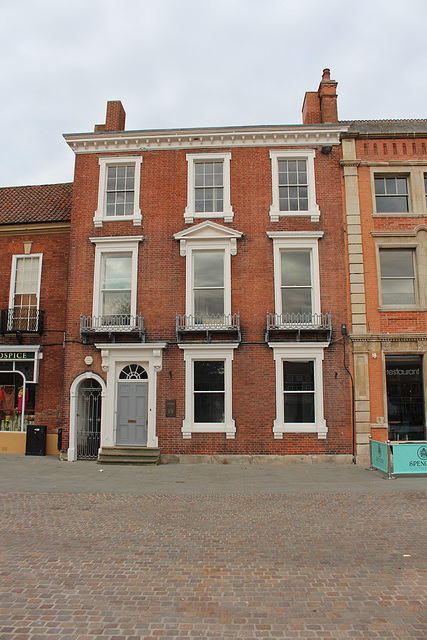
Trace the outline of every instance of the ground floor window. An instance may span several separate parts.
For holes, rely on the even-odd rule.
[[[22,431],[26,431],[28,426],[34,424],[35,392],[35,384],[24,384],[24,379],[20,373],[0,371],[0,430],[17,432]]]
[[[386,362],[387,409],[388,413],[389,440],[425,440],[425,413],[422,366],[422,356],[416,356],[404,357],[400,356],[387,356]]]
[[[185,398],[185,418],[183,422],[182,432],[184,438],[191,438],[192,433],[225,433],[227,438],[234,438],[235,432],[235,425],[232,415],[232,365],[234,350],[238,345],[233,343],[232,344],[198,345],[182,345],[186,367]]]
[[[283,438],[283,433],[317,433],[318,438],[326,438],[327,428],[323,413],[323,356],[326,343],[314,344],[302,344],[268,343],[273,350],[276,367],[276,418],[273,425],[273,433],[275,438]]]
[[[193,373],[194,387],[194,423],[224,423],[225,397],[225,382],[224,378],[225,364],[224,360],[210,361],[196,360],[193,364],[194,369]]]
[[[315,393],[314,360],[300,361],[302,360],[293,361],[283,360],[283,367],[284,391],[284,423],[315,423]]]

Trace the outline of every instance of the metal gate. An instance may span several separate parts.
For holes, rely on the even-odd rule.
[[[78,387],[77,418],[77,459],[97,459],[100,442],[101,410],[101,385],[95,380],[91,378],[83,381]]]

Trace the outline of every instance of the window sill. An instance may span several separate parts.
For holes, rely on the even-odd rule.
[[[225,433],[227,439],[234,439],[236,430],[234,419],[229,423],[189,423],[184,421],[181,431],[184,439],[191,439],[193,433],[215,434],[220,433]]]
[[[317,434],[318,439],[326,439],[328,429],[325,422],[319,424],[313,423],[285,423],[275,420],[273,427],[273,435],[275,439],[283,439],[283,434],[292,434],[313,433]]]
[[[186,223],[193,223],[195,219],[222,219],[226,222],[233,222],[234,214],[232,209],[225,210],[220,212],[197,212],[188,208],[184,212],[184,219]]]
[[[101,216],[96,213],[93,219],[94,226],[99,228],[103,226],[103,223],[108,222],[133,222],[133,226],[142,226],[142,215],[140,212],[132,215],[114,216]]]
[[[290,211],[292,212],[278,210],[278,209],[271,207],[269,213],[271,222],[279,222],[279,218],[298,217],[310,217],[312,222],[318,222],[320,218],[320,209],[316,206],[315,208],[307,211]]]
[[[378,307],[378,313],[388,313],[393,312],[391,313],[408,312],[426,312],[427,308],[425,307],[410,305],[398,305],[400,306],[392,305],[388,306],[384,306]]]
[[[427,217],[427,212],[423,211],[424,212],[392,212],[388,213],[384,212],[373,212],[372,215],[373,218],[396,217],[394,218],[414,218]]]

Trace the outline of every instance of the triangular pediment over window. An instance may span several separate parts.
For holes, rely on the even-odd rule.
[[[174,234],[174,238],[180,241],[180,249],[181,255],[186,255],[186,246],[188,242],[193,243],[201,243],[205,242],[210,243],[220,242],[225,243],[229,242],[231,246],[231,253],[234,254],[237,239],[241,238],[243,233],[212,221],[208,220],[201,223]]]

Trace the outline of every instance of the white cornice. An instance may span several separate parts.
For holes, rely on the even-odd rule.
[[[303,125],[296,125],[287,127],[255,127],[229,128],[210,130],[175,130],[120,132],[76,134],[65,134],[64,138],[70,147],[76,154],[89,153],[140,153],[146,150],[187,149],[214,149],[235,147],[274,146],[295,146],[340,145],[340,135],[349,128],[341,125],[335,125],[325,128]]]

